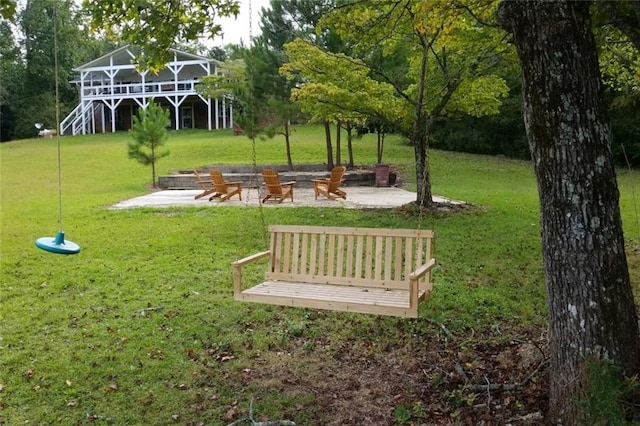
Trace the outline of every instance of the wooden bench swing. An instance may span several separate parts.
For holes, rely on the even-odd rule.
[[[410,229],[390,229],[279,225],[270,225],[270,249],[233,262],[233,278],[234,300],[278,305],[416,318],[420,302],[428,299],[433,286],[431,276],[434,265],[434,232],[430,230]],[[269,258],[264,282],[250,288],[243,288],[242,276],[244,267],[259,260]],[[255,137],[250,135],[254,152],[253,165],[256,170]],[[249,102],[248,108],[253,108],[253,103]],[[317,185],[315,191],[318,196]]]
[[[241,301],[310,308],[414,318],[418,317],[418,306],[421,301],[427,300],[432,289],[431,273],[435,264],[434,253],[434,232],[430,230],[270,225],[270,249],[241,259],[233,263],[233,276],[234,298]],[[243,288],[242,273],[246,265],[268,257],[268,267],[264,282],[250,288]]]

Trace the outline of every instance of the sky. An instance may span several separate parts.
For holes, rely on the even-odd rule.
[[[224,34],[223,37],[216,37],[212,44],[218,46],[223,46],[229,44],[238,44],[242,41],[247,47],[249,43],[250,28],[249,21],[249,9],[251,5],[252,19],[251,32],[254,37],[260,34],[259,15],[262,8],[268,9],[270,6],[270,0],[239,0],[240,6],[240,13],[236,19],[232,18],[223,18],[221,22]]]

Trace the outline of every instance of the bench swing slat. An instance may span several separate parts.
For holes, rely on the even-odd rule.
[[[271,235],[270,250],[252,255],[234,262],[234,299],[242,301],[279,305],[407,317],[418,317],[418,303],[427,300],[432,289],[431,273],[436,261],[432,258],[435,234],[430,230],[354,228],[273,225],[268,228]],[[250,288],[243,288],[242,270],[246,265],[268,257],[269,263],[264,282]]]

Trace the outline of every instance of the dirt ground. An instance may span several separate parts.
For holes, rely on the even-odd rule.
[[[273,389],[291,396],[312,396],[312,402],[302,403],[292,409],[285,418],[294,418],[297,412],[313,413],[312,425],[452,425],[528,425],[543,424],[547,405],[546,350],[545,336],[535,334],[530,330],[510,330],[509,335],[519,335],[517,339],[507,337],[503,332],[492,336],[484,335],[454,336],[434,324],[436,336],[424,341],[418,339],[403,347],[382,349],[366,339],[357,342],[299,341],[298,349],[280,353],[258,360],[245,379],[253,388]],[[314,350],[305,350],[311,343]]]

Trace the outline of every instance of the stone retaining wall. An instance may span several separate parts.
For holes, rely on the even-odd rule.
[[[296,181],[296,187],[313,187],[312,180],[321,177],[329,177],[330,173],[326,171],[326,165],[296,165],[296,171],[289,171],[287,166],[277,165],[261,165],[257,174],[253,174],[253,166],[222,165],[220,166],[206,166],[198,168],[198,173],[208,179],[209,170],[216,169],[222,173],[227,181],[240,181],[244,187],[259,187],[263,182],[261,171],[268,168],[278,171],[281,182]],[[158,185],[161,189],[174,190],[201,189],[192,171],[183,170],[171,175],[159,176]],[[345,172],[343,186],[375,186],[376,180],[375,171],[371,169],[349,169]],[[396,183],[396,174],[391,170],[389,184],[393,187]]]

